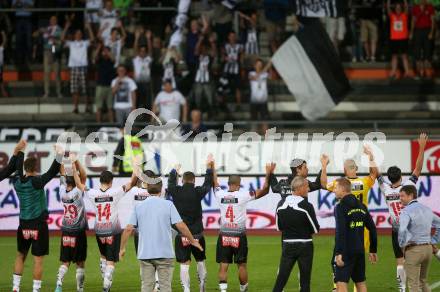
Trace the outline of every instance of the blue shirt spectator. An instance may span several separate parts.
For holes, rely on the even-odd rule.
[[[174,253],[172,241],[172,233],[171,226],[183,221],[172,202],[153,196],[136,206],[129,221],[129,224],[136,226],[139,233],[139,242],[137,258],[141,260],[165,258],[174,258]]]
[[[440,240],[440,218],[428,207],[420,203],[416,200],[412,200],[402,211],[399,218],[399,229],[398,238],[400,247],[404,247],[413,244],[417,245],[424,244],[437,244]],[[433,227],[437,230],[431,239],[431,229]]]

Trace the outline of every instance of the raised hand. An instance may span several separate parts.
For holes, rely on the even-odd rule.
[[[427,140],[428,142],[428,137],[426,133],[421,133],[418,140],[419,147],[424,149],[426,146]]]
[[[274,173],[274,171],[276,167],[276,163],[270,162],[272,163],[267,163],[265,167],[266,173],[266,174],[270,174]]]
[[[213,169],[214,167],[214,157],[212,153],[210,153],[209,155],[208,153],[207,162],[207,168]]]
[[[320,160],[323,167],[325,167],[330,163],[329,156],[325,154],[322,154]]]

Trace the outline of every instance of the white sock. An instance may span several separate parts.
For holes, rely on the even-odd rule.
[[[243,285],[241,283],[240,285],[240,292],[244,292],[248,291],[248,283],[247,283]]]
[[[219,288],[221,292],[225,292],[227,291],[228,285],[227,283],[219,283]]]
[[[42,281],[40,280],[33,280],[33,292],[40,292],[41,287],[42,283]]]
[[[199,261],[201,262],[197,262],[197,271],[199,280],[200,292],[204,292],[205,291],[205,287],[207,272],[205,261]]]
[[[406,287],[406,273],[403,265],[398,265],[396,271],[397,275],[398,289],[401,291],[405,291]]]
[[[13,291],[19,292],[20,288],[21,279],[22,277],[21,275],[13,274]]]
[[[62,286],[64,277],[68,270],[68,267],[62,264],[63,265],[60,265],[57,276],[57,280],[56,285],[58,286]]]
[[[102,278],[104,279],[106,270],[106,260],[102,258],[100,258],[100,269]]]
[[[435,254],[435,256],[440,262],[440,250],[436,252],[438,253]]]
[[[84,286],[85,274],[85,269],[83,268],[77,268],[76,271],[77,291],[82,291]]]
[[[112,280],[113,274],[115,267],[111,265],[107,265],[103,283],[103,288],[106,289],[110,289],[112,285]]]
[[[185,264],[181,264],[180,267],[180,278],[183,289],[184,292],[190,292],[190,283],[189,268],[190,266]]]
[[[155,283],[156,281],[155,286],[155,290],[159,290],[160,287],[159,282],[159,278],[157,270],[156,269],[155,276]]]

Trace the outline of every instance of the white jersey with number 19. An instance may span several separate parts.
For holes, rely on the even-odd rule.
[[[378,179],[380,189],[384,196],[388,207],[391,220],[391,224],[394,229],[397,229],[399,225],[399,218],[401,211],[403,208],[400,201],[400,197],[399,193],[401,188],[406,185],[411,185],[416,186],[417,180],[418,182],[418,177],[414,175],[411,175],[410,178],[397,187],[394,187],[390,184],[384,180],[383,176],[379,176]]]
[[[113,235],[118,234],[122,231],[118,215],[118,204],[120,200],[125,194],[125,186],[119,186],[121,187],[116,187],[105,190],[105,191],[93,189],[89,189],[85,191],[86,196],[90,199],[95,208],[96,213],[95,224],[95,231],[96,235],[101,236],[109,236]]]
[[[214,194],[220,208],[220,234],[240,234],[246,232],[247,210],[247,203],[251,201],[256,199],[256,195],[254,191],[241,191],[229,192],[218,187],[214,189]]]

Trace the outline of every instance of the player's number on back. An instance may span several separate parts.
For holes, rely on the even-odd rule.
[[[229,205],[226,211],[226,213],[225,217],[232,223],[234,222],[234,215],[233,206],[231,205]]]
[[[77,207],[74,205],[64,205],[64,217],[68,219],[74,219],[76,218],[78,214]]]
[[[103,204],[99,204],[97,207],[98,215],[98,221],[101,221],[104,216],[107,222],[108,221],[111,215],[111,211],[110,204],[108,203],[106,203],[103,208]]]
[[[390,204],[392,208],[395,215],[395,216],[399,216],[402,206],[401,208],[401,203],[399,202],[393,202]]]

